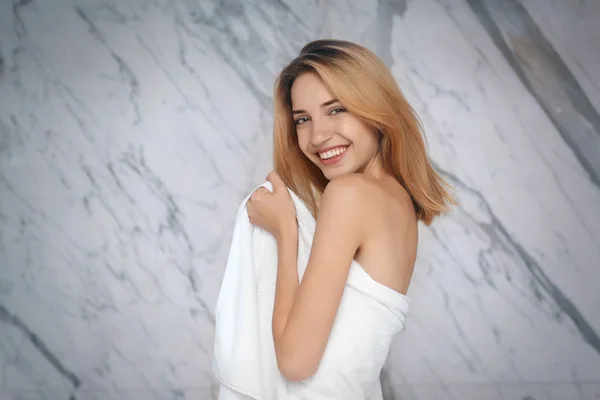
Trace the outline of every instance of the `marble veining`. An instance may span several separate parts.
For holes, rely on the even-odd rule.
[[[414,301],[406,328],[394,344],[382,377],[386,400],[469,399],[600,399],[600,85],[600,3],[594,0],[481,0],[440,0],[222,1],[8,0],[0,2],[0,397],[4,399],[214,399],[218,388],[210,369],[214,328],[214,308],[229,248],[235,211],[242,198],[262,181],[271,168],[272,90],[275,76],[308,40],[325,37],[348,39],[368,46],[385,61],[423,122],[433,164],[456,188],[461,207],[430,227],[420,227],[419,258],[409,294]]]

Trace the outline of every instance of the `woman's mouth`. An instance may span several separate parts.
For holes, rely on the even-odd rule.
[[[328,149],[325,151],[317,153],[319,157],[322,164],[327,165],[332,165],[340,161],[343,157],[346,151],[349,146],[345,145],[343,146],[339,146],[332,148]]]

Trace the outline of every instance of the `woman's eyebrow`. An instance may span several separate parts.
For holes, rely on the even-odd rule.
[[[321,104],[321,108],[335,103],[339,101],[336,99],[331,99]],[[293,109],[292,114],[296,114],[307,113],[307,111],[303,110],[294,110]]]

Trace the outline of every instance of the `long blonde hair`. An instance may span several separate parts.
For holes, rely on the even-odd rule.
[[[316,218],[318,211],[318,201],[328,182],[321,170],[308,159],[299,148],[292,116],[291,87],[297,77],[309,71],[318,74],[333,95],[349,111],[377,132],[380,138],[380,150],[384,169],[398,180],[411,196],[418,219],[429,225],[435,217],[449,210],[449,205],[457,204],[449,192],[450,187],[434,170],[428,159],[421,127],[417,115],[404,97],[387,67],[374,53],[355,43],[338,40],[316,40],[305,45],[297,58],[284,68],[276,80],[274,94],[274,168],[288,187],[294,191],[307,205]]]

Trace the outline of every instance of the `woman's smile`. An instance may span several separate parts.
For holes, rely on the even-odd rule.
[[[331,147],[318,152],[317,153],[322,165],[332,165],[337,163],[342,160],[349,146],[350,145],[341,145],[343,146],[338,146],[331,148]]]

